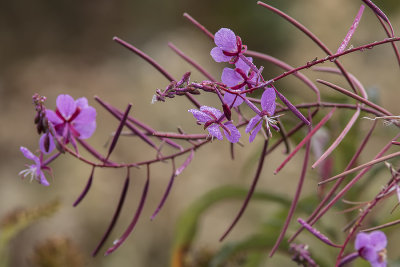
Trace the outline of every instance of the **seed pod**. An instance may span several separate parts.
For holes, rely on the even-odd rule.
[[[224,114],[225,114],[226,117],[230,122],[231,118],[231,111],[229,107],[225,102],[222,106]]]

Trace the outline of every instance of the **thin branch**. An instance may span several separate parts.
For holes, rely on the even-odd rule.
[[[373,103],[343,88],[329,82],[323,80],[317,79],[317,83],[318,82],[327,86],[348,96],[354,99],[371,107],[381,112],[386,115],[390,116],[394,116],[390,112],[380,106]]]
[[[357,108],[356,112],[354,113],[352,117],[343,130],[340,134],[332,144],[320,157],[312,166],[312,168],[314,168],[328,157],[333,151],[341,142],[353,126],[360,114],[360,108]]]
[[[121,212],[126,196],[129,187],[130,181],[130,171],[128,167],[127,169],[127,174],[123,187],[117,207],[117,208],[114,213],[111,221],[108,227],[101,240],[95,249],[92,253],[92,257],[96,256],[99,251],[107,240],[109,236],[114,228],[117,221]]]
[[[317,184],[320,185],[321,185],[332,181],[347,175],[358,171],[363,169],[374,165],[378,163],[383,162],[387,160],[395,157],[400,156],[400,152],[396,152],[382,157],[377,158],[359,166],[349,170],[341,173],[333,177],[327,179]]]
[[[302,190],[305,177],[307,169],[310,151],[310,147],[311,142],[309,140],[306,145],[306,149],[303,164],[302,169],[296,190],[295,195],[292,202],[286,219],[279,236],[270,252],[269,256],[272,257],[278,248],[284,237],[295,211]],[[311,126],[309,126],[309,132],[312,130]],[[311,116],[309,116],[309,119],[311,123]]]
[[[300,149],[306,142],[308,142],[315,133],[330,119],[333,113],[336,109],[337,108],[333,108],[315,127],[312,131],[309,132],[306,136],[293,150],[285,159],[274,172],[274,174],[277,174],[289,161]]]

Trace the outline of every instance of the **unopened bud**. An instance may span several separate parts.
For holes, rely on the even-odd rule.
[[[45,136],[44,143],[45,152],[48,153],[50,148],[50,139],[49,134],[48,132]]]
[[[39,123],[40,119],[40,113],[37,113],[34,119],[34,123],[37,124]]]

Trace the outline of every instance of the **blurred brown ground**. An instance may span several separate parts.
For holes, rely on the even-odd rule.
[[[133,106],[132,114],[158,130],[173,131],[179,126],[192,133],[201,132],[201,128],[194,125],[192,116],[185,111],[192,107],[182,99],[175,99],[153,105],[149,104],[156,88],[164,88],[168,83],[162,76],[136,56],[112,41],[114,35],[131,42],[154,58],[177,78],[192,68],[173,53],[166,44],[171,41],[218,77],[224,65],[213,63],[208,51],[214,46],[204,35],[181,16],[186,11],[214,32],[221,27],[231,27],[251,49],[274,55],[295,66],[325,55],[312,43],[286,22],[268,11],[256,5],[255,1],[175,1],[79,1],[1,1],[0,6],[0,120],[2,125],[0,133],[0,216],[20,206],[28,207],[46,203],[56,198],[62,199],[63,207],[55,216],[41,221],[19,235],[12,243],[13,266],[27,266],[27,259],[32,253],[34,244],[52,236],[67,236],[81,248],[88,266],[167,266],[175,224],[180,212],[199,196],[219,185],[228,184],[249,185],[253,170],[245,171],[238,162],[257,152],[260,141],[251,145],[243,138],[246,148],[238,148],[235,163],[228,160],[228,146],[226,142],[215,142],[197,152],[194,162],[178,179],[164,208],[153,223],[148,219],[156,206],[168,181],[170,168],[166,163],[153,166],[149,198],[141,218],[133,234],[122,247],[111,256],[90,258],[90,253],[100,239],[114,211],[125,176],[123,171],[100,171],[96,173],[94,184],[86,199],[75,209],[71,205],[86,183],[91,169],[67,155],[53,164],[54,178],[48,188],[18,178],[18,173],[27,162],[19,151],[19,146],[25,146],[32,150],[36,149],[38,137],[33,124],[34,112],[30,97],[36,92],[47,97],[47,108],[54,108],[56,96],[62,93],[70,94],[75,98],[85,96],[98,111],[98,129],[89,142],[104,152],[104,145],[117,126],[117,121],[99,107],[91,96],[96,95],[122,109],[130,102]],[[352,22],[361,1],[323,1],[315,0],[289,1],[268,1],[273,5],[281,8],[307,26],[333,50],[338,47]],[[399,76],[392,50],[384,47],[343,58],[342,63],[369,88],[378,88],[379,102],[395,114],[400,114],[397,95]],[[220,235],[231,221],[240,204],[234,201],[211,210],[202,222],[202,228],[196,247],[220,248],[216,236]],[[259,189],[271,189],[292,196],[297,182],[299,158],[291,163],[279,176],[273,176],[272,171],[283,158],[277,152],[275,157],[269,160],[259,185]],[[121,217],[107,245],[120,235],[131,219],[139,198],[145,175],[143,170],[133,170],[132,185]],[[252,205],[229,238],[233,240],[250,234],[269,214],[268,205]],[[351,43],[355,46],[385,38],[384,34],[373,14],[367,8],[361,23]],[[111,158],[128,162],[154,157],[154,151],[145,152],[145,147],[125,137]],[[395,28],[400,31],[399,4],[395,1],[375,1],[387,12]],[[302,101],[304,86],[291,78],[282,85],[296,104]],[[315,179],[308,179],[305,194],[315,192]],[[264,74],[280,72],[265,63]],[[321,75],[327,79],[344,82],[336,77]],[[385,134],[383,129],[378,135],[375,145],[379,147],[379,135]],[[194,78],[200,80],[204,78],[194,71]],[[294,265],[278,257],[276,261]],[[314,73],[307,71],[312,79],[318,76]],[[272,259],[267,266],[277,266]],[[330,90],[319,86],[322,93]]]

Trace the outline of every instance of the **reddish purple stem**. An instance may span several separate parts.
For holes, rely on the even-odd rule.
[[[128,227],[119,239],[115,241],[113,246],[108,249],[104,255],[108,255],[115,251],[117,248],[121,246],[134,229],[142,211],[147,195],[150,180],[149,175],[149,171],[148,169],[148,174],[145,185],[143,189],[143,190],[140,202],[133,218],[129,226]]]
[[[123,116],[122,117],[119,125],[115,133],[110,146],[108,152],[106,159],[107,160],[113,151],[117,143],[123,128],[126,122],[127,118],[127,117],[132,106],[132,104],[128,104],[128,105]]]
[[[84,189],[77,199],[73,204],[73,207],[75,207],[81,202],[88,192],[91,187],[93,179],[95,167],[93,165],[90,176]]]
[[[275,171],[274,174],[277,174],[287,163],[300,149],[318,130],[329,120],[336,108],[334,107],[312,130],[306,136],[293,150],[285,159],[281,164]]]
[[[102,247],[108,238],[114,227],[118,219],[124,203],[129,186],[130,182],[129,167],[127,170],[127,176],[125,180],[118,204],[111,221],[106,231],[101,240],[95,249],[92,253],[92,257],[96,256],[99,251]]]
[[[300,217],[297,221],[307,230],[319,239],[325,243],[331,246],[339,248],[342,246],[333,243],[333,242],[329,240],[329,238],[324,235],[319,231],[314,228],[302,219]]]
[[[285,235],[292,218],[298,202],[303,186],[307,169],[310,151],[310,147],[311,142],[309,140],[306,145],[306,149],[303,164],[301,173],[294,198],[292,202],[286,219],[279,236],[270,252],[269,256],[272,257],[278,248],[283,239]],[[309,132],[311,131],[311,127],[309,125]],[[310,120],[311,122],[311,117]]]
[[[372,1],[368,0],[362,0],[367,6],[371,8],[373,12],[383,19],[383,20],[389,24],[390,24],[388,17],[380,10],[378,6],[375,5]]]
[[[360,114],[360,108],[357,108],[356,112],[355,112],[350,120],[343,130],[340,134],[332,144],[320,157],[312,166],[312,168],[314,168],[328,157],[333,151],[341,142],[350,130],[356,121]]]
[[[362,16],[365,6],[363,5],[362,4],[350,28],[346,36],[341,44],[338,49],[336,53],[337,54],[343,52],[346,48],[352,37],[355,31],[358,26]]]

